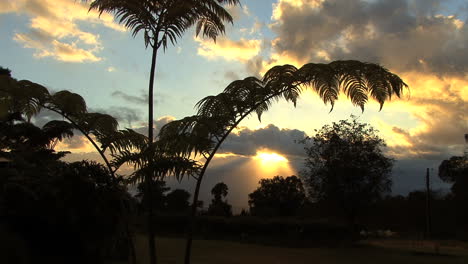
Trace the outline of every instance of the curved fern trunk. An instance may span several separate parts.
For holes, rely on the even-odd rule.
[[[185,253],[184,262],[186,264],[190,264],[191,256],[191,252],[193,237],[193,231],[195,220],[196,213],[197,209],[198,199],[200,189],[202,180],[208,166],[210,162],[214,156],[221,145],[234,128],[236,128],[241,121],[254,110],[250,110],[235,123],[223,136],[217,144],[213,150],[211,154],[206,161],[198,177],[193,199],[190,212],[189,219],[189,223],[187,233]]]
[[[150,264],[157,264],[156,250],[155,237],[155,232],[153,224],[154,223],[155,215],[153,208],[152,190],[153,170],[151,169],[154,165],[152,161],[150,161],[148,174],[147,172],[146,177],[146,184],[147,190],[146,194],[148,203],[148,215],[147,219],[148,233],[148,241],[150,260]],[[155,44],[152,51],[152,58],[150,76],[149,84],[148,105],[148,134],[149,143],[150,145],[153,141],[154,136],[153,131],[153,100],[154,80],[156,67],[157,49],[157,45]]]
[[[190,264],[191,250],[193,238],[193,230],[197,208],[198,198],[202,180],[208,166],[214,156],[221,145],[234,128],[236,128],[244,118],[251,114],[260,104],[280,94],[286,90],[291,88],[286,88],[271,95],[261,102],[256,104],[242,115],[223,136],[218,142],[206,161],[198,177],[193,199],[192,207],[191,208],[189,218],[189,223],[187,233],[184,264]]]

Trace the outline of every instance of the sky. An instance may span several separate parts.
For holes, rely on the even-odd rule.
[[[259,180],[277,175],[287,176],[297,174],[301,169],[305,153],[302,145],[294,143],[327,124],[349,118],[351,113],[358,116],[360,121],[371,124],[387,142],[386,154],[396,160],[393,172],[393,194],[404,194],[424,187],[425,168],[430,168],[432,183],[435,189],[446,189],[450,187],[438,180],[437,168],[441,161],[455,155],[461,155],[465,149],[464,134],[468,132],[468,2],[464,0],[263,0],[249,1],[241,0],[242,7],[227,7],[234,18],[234,23],[226,27],[226,34],[215,41],[196,37],[192,28],[174,45],[159,54],[155,86],[155,124],[156,130],[169,121],[195,114],[194,104],[204,97],[219,93],[232,81],[262,74],[275,65],[291,64],[299,67],[309,62],[326,63],[336,60],[357,60],[380,64],[401,77],[410,86],[401,98],[393,98],[380,111],[377,102],[369,102],[364,112],[353,106],[345,96],[340,96],[332,112],[313,92],[307,91],[302,95],[296,107],[286,102],[277,102],[262,118],[260,123],[255,115],[242,122],[237,132],[229,137],[208,169],[201,193],[204,200],[208,203],[211,189],[217,182],[224,181],[230,188],[228,199],[235,208],[247,207],[247,195],[255,189]],[[69,90],[80,94],[86,101],[90,110],[108,113],[119,119],[121,129],[128,127],[143,132],[147,117],[146,94],[150,65],[151,51],[146,49],[141,34],[133,38],[130,32],[114,20],[112,15],[89,12],[85,3],[73,0],[2,0],[0,6],[0,65],[9,68],[16,79],[27,79],[44,85],[52,91]],[[68,160],[100,159],[83,137],[77,136],[62,143],[57,148],[73,151]],[[169,178],[170,187],[192,189],[195,182],[186,178],[180,184]],[[56,116],[43,112],[35,120],[39,125]]]

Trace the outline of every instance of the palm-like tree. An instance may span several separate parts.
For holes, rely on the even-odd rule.
[[[165,144],[164,148],[176,155],[193,158],[200,155],[205,159],[200,171],[196,177],[197,181],[191,211],[190,227],[188,231],[185,258],[185,263],[190,263],[190,256],[192,240],[193,224],[197,209],[196,205],[202,180],[210,162],[225,139],[239,123],[255,111],[260,121],[262,113],[268,110],[272,103],[282,98],[296,105],[297,100],[303,90],[312,87],[326,104],[330,103],[332,110],[340,92],[344,92],[355,106],[359,106],[364,112],[364,106],[370,97],[380,103],[381,109],[385,101],[390,100],[393,94],[399,97],[407,85],[396,75],[376,64],[353,61],[336,61],[328,64],[319,64],[309,63],[298,69],[292,65],[276,66],[269,70],[261,80],[253,77],[235,81],[228,85],[223,92],[217,95],[205,97],[197,105],[199,114],[169,123],[162,128],[159,137],[161,144]]]
[[[148,141],[146,137],[130,129],[122,130],[117,130],[118,123],[112,116],[105,114],[88,112],[85,100],[79,95],[65,90],[52,94],[42,85],[26,80],[18,81],[12,77],[9,70],[0,67],[0,128],[1,132],[0,155],[6,144],[10,144],[9,150],[14,143],[23,149],[25,153],[33,150],[38,146],[45,146],[51,152],[58,141],[60,141],[65,137],[72,137],[74,128],[79,130],[94,147],[101,156],[114,183],[121,183],[120,179],[116,177],[115,173],[121,166],[125,157],[134,150],[147,146]],[[53,120],[44,125],[42,129],[35,127],[30,121],[32,117],[40,113],[44,108],[61,115],[66,121]],[[134,252],[133,238],[128,226],[128,214],[126,214],[125,224],[127,225],[126,231],[128,238],[131,257],[129,261],[136,263]],[[60,152],[56,154],[57,158],[63,157],[67,152]],[[105,155],[108,150],[113,159],[111,160]],[[178,170],[167,170],[168,175]],[[11,153],[5,152],[2,156],[7,156]],[[126,208],[123,200],[121,205]]]
[[[121,24],[132,30],[132,35],[135,36],[142,31],[146,47],[150,46],[152,50],[151,66],[148,93],[148,135],[150,142],[153,142],[153,101],[154,79],[156,68],[156,61],[159,48],[162,46],[165,51],[169,44],[174,44],[191,26],[196,25],[196,33],[216,40],[217,35],[225,33],[224,21],[232,23],[233,20],[231,16],[223,6],[226,5],[236,5],[240,4],[239,0],[93,0],[90,6],[90,10],[96,10],[101,14],[105,12],[114,14]],[[154,247],[154,232],[151,224],[153,216],[151,203],[148,217],[150,256],[150,263],[156,263],[156,257]],[[148,175],[146,179],[149,196],[151,195],[151,175]],[[149,202],[153,200],[149,197]]]
[[[117,131],[118,123],[116,119],[110,115],[99,113],[92,113],[88,112],[85,100],[80,95],[64,90],[51,94],[46,87],[28,80],[17,80],[8,75],[0,75],[0,102],[4,108],[0,108],[0,117],[15,114],[24,115],[29,123],[31,118],[40,113],[44,108],[58,114],[68,121],[75,129],[79,130],[96,149],[104,161],[108,169],[111,176],[115,179],[115,172],[117,168],[113,168],[105,153],[106,149],[98,146],[99,141],[103,141],[107,137]]]

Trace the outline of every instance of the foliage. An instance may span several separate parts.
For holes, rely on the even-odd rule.
[[[19,195],[18,200],[30,200],[28,206],[18,207],[19,213],[35,218],[45,215],[47,219],[38,219],[38,225],[22,234],[27,237],[27,241],[33,241],[34,237],[28,237],[41,228],[40,223],[44,224],[46,229],[59,235],[75,232],[80,235],[87,235],[91,241],[83,242],[86,238],[77,237],[72,233],[68,239],[78,239],[78,242],[70,243],[71,247],[76,244],[78,253],[71,253],[99,259],[113,251],[122,240],[131,243],[127,222],[130,198],[121,184],[121,179],[115,176],[113,168],[87,162],[68,164],[58,161],[69,152],[55,152],[54,148],[57,142],[73,136],[76,129],[83,133],[96,148],[109,166],[103,150],[96,145],[95,139],[99,140],[116,131],[117,123],[113,117],[104,114],[87,112],[86,104],[82,96],[63,90],[51,95],[44,86],[25,80],[18,81],[9,75],[0,75],[0,101],[2,102],[0,124],[0,156],[9,159],[8,165],[4,169],[7,176],[4,181],[6,188],[14,193],[5,193],[7,201],[3,204],[8,210],[15,207],[14,195]],[[49,110],[60,114],[65,120],[52,120],[40,128],[31,123],[31,118],[44,110]],[[84,213],[79,211],[86,207],[89,211],[89,218],[95,218],[96,226],[102,228],[102,232],[87,234],[86,228],[92,231],[91,223],[83,219]],[[75,222],[80,222],[83,226],[83,232],[79,233]],[[115,221],[108,229],[101,226],[108,222]],[[38,212],[37,208],[45,207],[48,212]],[[70,219],[70,223],[63,219],[64,212]],[[18,219],[17,212],[13,210],[12,217]],[[73,200],[63,196],[73,194]],[[62,239],[51,234],[51,239]],[[95,210],[99,210],[101,214],[93,215]],[[58,225],[57,230],[51,229],[53,225]],[[63,220],[63,226],[56,223]],[[47,201],[42,201],[42,196],[46,197]],[[110,220],[116,217],[119,221]],[[89,245],[83,247],[82,242]],[[64,253],[72,249],[66,248]],[[22,189],[16,189],[20,184]],[[67,189],[74,188],[66,193]],[[81,199],[83,203],[77,203]],[[106,243],[105,247],[100,243]]]
[[[44,149],[53,150],[53,149],[57,142],[65,138],[73,137],[73,128],[69,123],[62,121],[57,121],[53,120],[45,124],[41,129],[30,123],[24,122],[17,122],[13,123],[0,121],[0,150],[5,156],[10,152],[24,151],[22,152],[33,151]]]
[[[352,61],[337,61],[327,64],[319,64],[309,63],[298,69],[292,65],[276,66],[270,69],[261,80],[254,77],[250,77],[232,82],[223,92],[215,96],[206,97],[197,103],[198,114],[168,123],[161,130],[159,136],[160,147],[166,152],[175,155],[195,159],[200,155],[205,159],[197,176],[197,185],[194,196],[194,201],[198,200],[198,194],[202,179],[210,162],[223,142],[234,128],[246,117],[255,111],[260,119],[263,112],[267,110],[273,102],[283,98],[295,105],[300,94],[305,88],[310,87],[319,93],[324,102],[333,105],[340,91],[346,93],[353,103],[363,108],[369,97],[376,99],[382,107],[385,101],[395,95],[399,97],[406,85],[398,76],[375,64]]]
[[[127,244],[127,231],[124,222],[133,203],[131,198],[123,187],[113,180],[103,166],[96,163],[85,161],[68,164],[57,160],[54,156],[45,157],[43,152],[37,151],[28,155],[38,159],[30,159],[29,166],[24,166],[24,162],[16,156],[12,158],[10,166],[6,168],[1,168],[0,193],[0,217],[9,230],[17,234],[27,242],[31,258],[42,263],[101,263],[107,258],[122,254],[126,255],[127,246],[119,249],[120,245]]]
[[[166,182],[161,180],[156,180],[152,182],[152,194],[151,196],[153,200],[152,204],[155,209],[160,211],[165,209],[165,200],[166,198],[165,193],[170,190],[170,188],[166,186]],[[148,209],[149,204],[147,200],[147,195],[145,195],[147,188],[146,183],[142,182],[137,185],[137,189],[138,193],[137,193],[136,197],[140,199],[140,203],[142,210],[147,211]]]
[[[212,157],[228,134],[247,116],[255,112],[260,120],[263,112],[268,110],[272,103],[282,98],[295,104],[302,91],[309,87],[317,92],[325,103],[329,103],[333,106],[340,91],[344,92],[351,100],[355,104],[363,109],[370,96],[379,102],[381,106],[394,95],[400,96],[406,84],[397,76],[383,68],[374,64],[355,61],[336,61],[328,64],[319,64],[309,63],[298,69],[291,65],[276,66],[270,69],[261,80],[254,77],[250,77],[235,81],[228,85],[224,91],[218,95],[205,97],[197,103],[198,114],[171,122],[162,128],[159,137],[163,143],[165,149],[169,149],[176,154],[183,156],[202,155],[208,161]]]
[[[447,160],[443,160],[439,166],[438,174],[441,179],[446,182],[452,183],[457,181],[461,177],[466,177],[468,174],[468,155],[462,156],[453,156]]]
[[[362,110],[369,97],[376,99],[382,108],[385,101],[390,100],[393,95],[400,96],[407,85],[396,75],[384,68],[375,64],[356,61],[337,61],[327,64],[319,64],[309,63],[298,69],[291,65],[276,66],[267,71],[262,80],[255,77],[250,77],[232,82],[223,92],[215,96],[208,96],[197,103],[198,114],[181,120],[174,121],[164,126],[160,131],[159,138],[162,147],[169,152],[182,157],[195,159],[199,155],[205,159],[196,178],[197,182],[193,199],[191,216],[192,220],[188,230],[186,250],[189,254],[192,241],[193,220],[196,214],[196,205],[202,181],[208,166],[219,148],[230,133],[238,126],[240,122],[255,111],[260,121],[262,113],[268,110],[272,103],[282,98],[296,105],[297,100],[302,91],[307,88],[313,88],[325,103],[330,103],[333,109],[334,104],[340,92],[344,92],[351,100],[354,105],[360,106]]]
[[[171,212],[185,212],[187,211],[189,207],[189,203],[190,193],[185,190],[181,189],[175,189],[167,194],[166,197],[166,206],[168,211]]]
[[[47,131],[49,135],[55,133],[56,138],[60,140],[64,137],[71,137],[75,129],[80,131],[93,145],[99,153],[105,162],[108,168],[108,172],[113,175],[116,169],[111,167],[107,158],[104,154],[104,150],[97,145],[96,140],[100,141],[116,131],[118,124],[115,118],[106,114],[88,112],[85,100],[80,95],[65,90],[50,94],[47,88],[39,84],[26,80],[17,80],[8,75],[0,75],[0,120],[7,122],[13,122],[23,120],[27,121],[21,126],[29,126],[32,117],[45,110],[54,112],[62,116],[65,120],[58,120],[52,121],[45,125],[42,129]],[[67,128],[70,132],[60,135],[59,134]]]
[[[306,201],[306,195],[301,180],[295,176],[290,176],[285,178],[281,176],[276,176],[271,179],[261,179],[259,182],[260,186],[253,192],[249,196],[250,213],[253,215],[264,216],[294,216]]]
[[[453,200],[451,201],[456,209],[456,221],[460,227],[459,233],[467,239],[468,237],[468,191],[468,156],[466,152],[464,156],[452,156],[450,159],[442,161],[439,167],[439,177],[443,180],[447,182],[452,183],[451,191],[453,195]]]
[[[305,181],[312,199],[319,202],[326,202],[330,208],[335,208],[343,211],[349,221],[353,224],[357,215],[372,202],[382,197],[382,195],[390,191],[391,185],[391,171],[393,164],[393,160],[385,156],[383,152],[386,143],[377,135],[377,131],[367,124],[359,123],[354,116],[352,121],[342,120],[331,125],[325,125],[311,138],[307,138],[302,142],[311,144],[305,147],[307,158],[305,162],[305,169],[301,172],[301,176]]]
[[[52,94],[42,85],[26,80],[18,81],[10,76],[0,74],[0,101],[5,108],[0,107],[3,122],[13,122],[26,119],[26,121],[14,126],[17,131],[10,129],[9,139],[28,148],[27,142],[19,142],[25,140],[24,135],[35,135],[28,140],[48,142],[52,148],[60,139],[73,136],[73,130],[77,129],[92,143],[107,165],[109,173],[113,174],[125,163],[133,165],[136,169],[133,175],[135,183],[141,180],[141,175],[146,171],[151,170],[154,177],[163,177],[169,175],[174,175],[178,177],[196,172],[198,168],[194,160],[171,156],[167,154],[155,143],[150,143],[147,137],[138,133],[131,129],[117,130],[118,124],[115,118],[106,114],[88,112],[85,100],[80,95],[64,90]],[[64,117],[65,121],[54,120],[46,124],[42,129],[48,135],[53,137],[55,141],[50,141],[46,138],[40,137],[40,130],[29,123],[32,117],[45,109],[59,114]],[[114,159],[110,162],[105,154],[107,150]],[[149,163],[156,161],[156,165],[149,167]],[[15,138],[15,136],[23,138]]]
[[[153,132],[153,105],[154,83],[156,68],[157,52],[161,46],[166,50],[169,40],[173,45],[189,27],[196,24],[196,35],[201,34],[214,40],[225,31],[224,22],[233,22],[232,17],[223,5],[240,5],[239,0],[164,0],[160,1],[146,0],[93,0],[90,5],[90,10],[96,10],[101,14],[105,12],[113,13],[120,23],[131,29],[134,37],[142,30],[146,48],[149,44],[152,48],[151,65],[148,92],[148,137],[150,145],[147,149],[141,149],[139,157],[131,157],[131,162],[135,163],[135,159],[139,159],[143,164],[136,162],[139,171],[134,175],[141,179],[142,175],[148,187],[147,195],[151,197],[151,182],[155,176],[161,176],[168,173],[181,174],[190,173],[196,162],[183,157],[175,162],[171,159],[159,154],[152,145],[154,137]],[[150,203],[148,214],[149,233],[150,263],[155,264],[156,259],[154,233],[151,225],[154,217]],[[163,162],[155,166],[152,161],[156,158]],[[190,263],[189,248],[186,257],[186,263]],[[163,172],[153,170],[164,166]],[[152,203],[152,197],[147,200]],[[196,206],[196,198],[193,205]]]
[[[142,30],[146,46],[159,47],[167,48],[169,43],[174,45],[187,29],[196,24],[196,34],[205,36],[215,40],[218,35],[224,33],[225,29],[223,22],[226,21],[232,23],[233,19],[228,12],[222,5],[226,4],[231,5],[236,5],[240,4],[238,0],[209,0],[159,1],[155,2],[150,0],[121,0],[117,1],[101,0],[93,0],[90,6],[90,10],[95,9],[101,14],[105,12],[114,14],[118,21],[126,27],[132,30],[132,35],[135,36]]]
[[[7,76],[11,76],[11,70],[7,68],[4,68],[0,66],[0,75]]]
[[[213,199],[212,199],[208,209],[208,213],[209,215],[220,216],[232,216],[232,207],[226,200],[221,199],[226,197],[228,193],[228,187],[225,183],[222,182],[218,183],[212,188],[211,192],[213,196]]]

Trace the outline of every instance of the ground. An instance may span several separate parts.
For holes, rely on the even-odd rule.
[[[364,242],[357,246],[351,247],[323,248],[284,248],[215,240],[194,240],[192,262],[194,264],[247,264],[251,263],[286,264],[318,263],[323,264],[368,264],[394,264],[468,264],[468,243],[446,241],[440,242],[425,242],[406,240],[373,240]],[[179,238],[157,238],[157,247],[158,263],[165,264],[176,264],[183,263],[184,240]],[[148,263],[147,242],[143,236],[138,236],[137,241],[137,249],[138,263],[144,264]],[[434,253],[438,246],[439,254]]]

